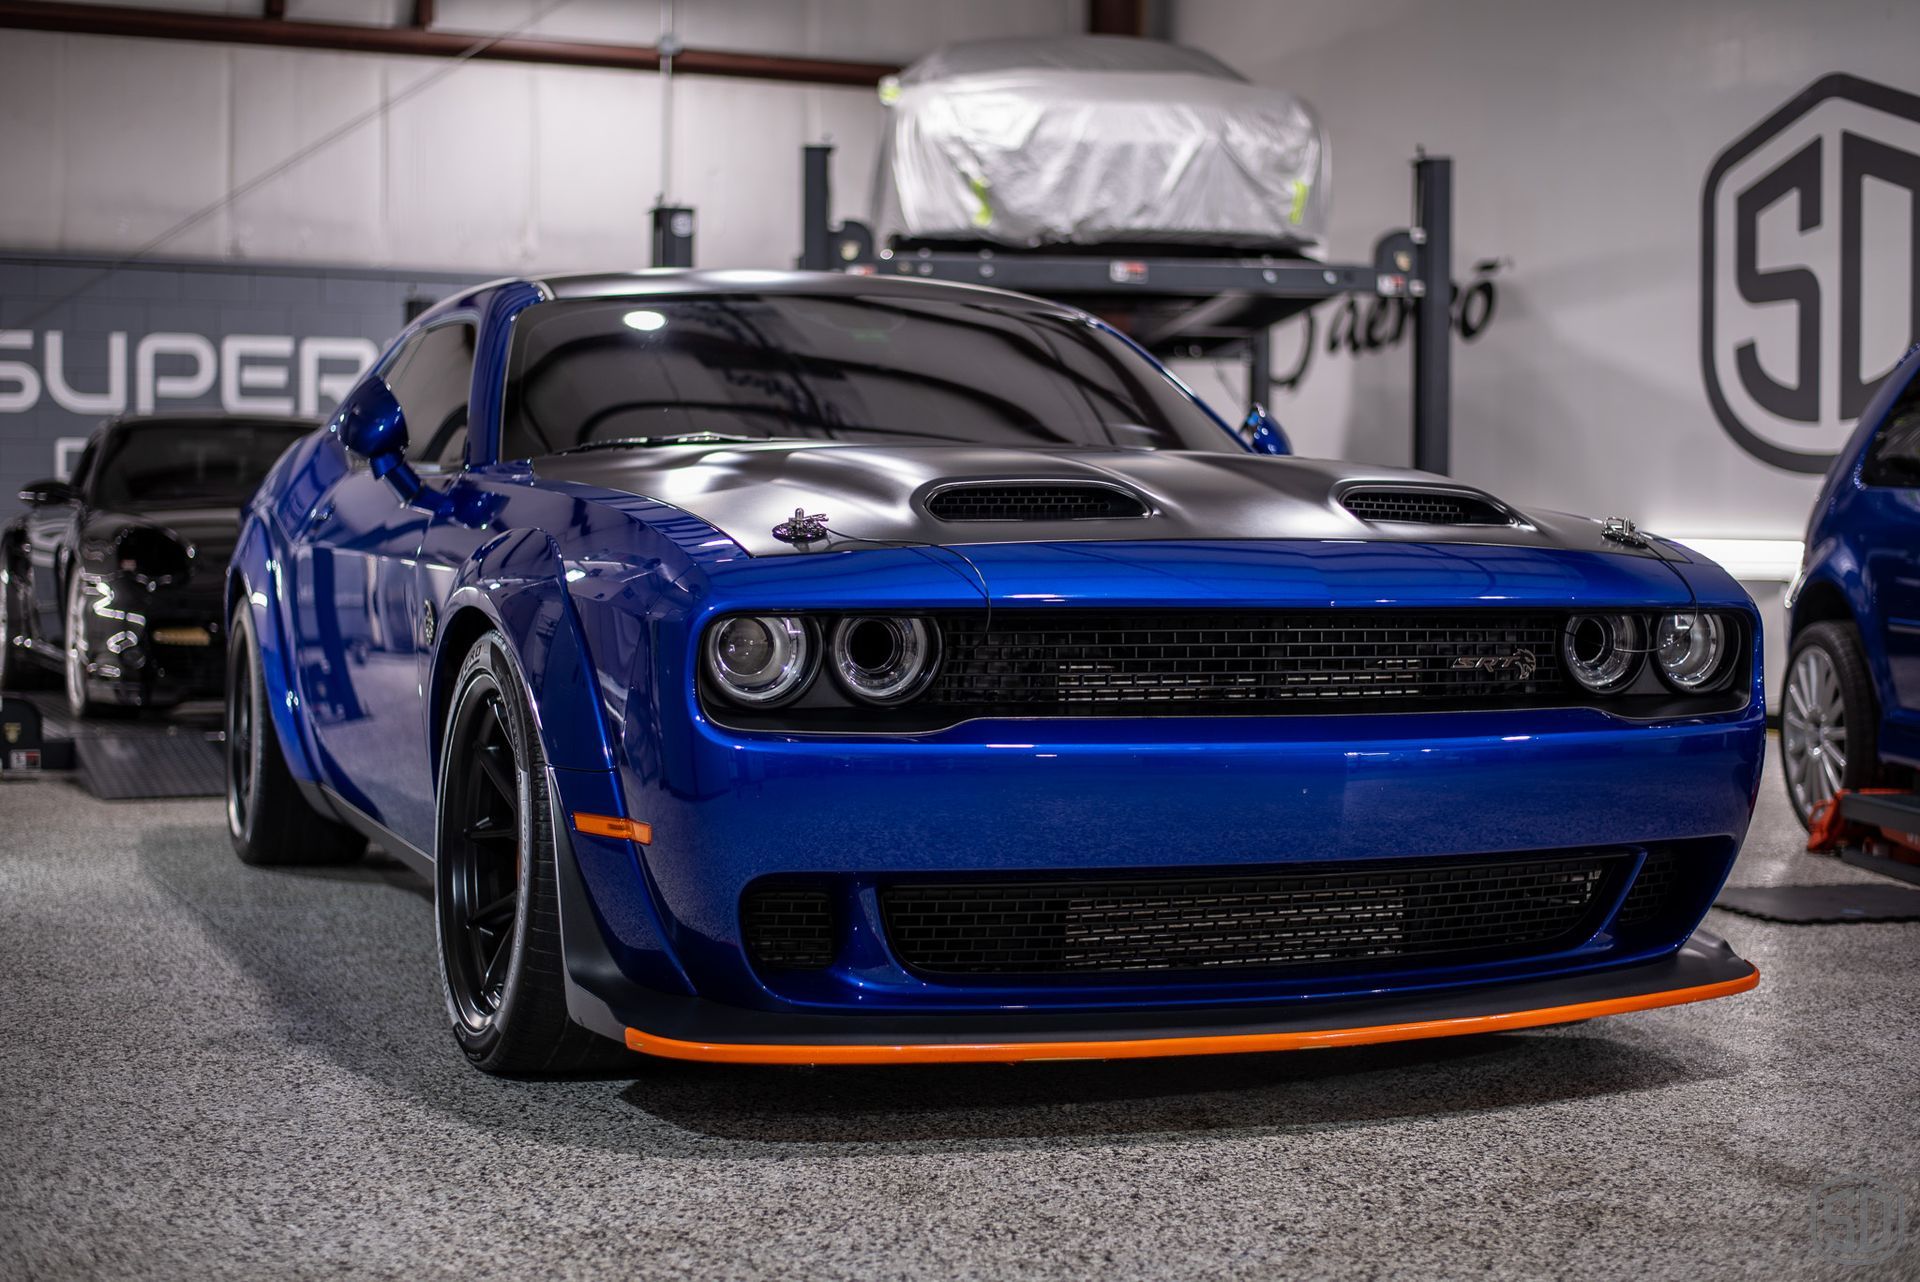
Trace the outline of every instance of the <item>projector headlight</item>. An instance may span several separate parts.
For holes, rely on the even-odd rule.
[[[1686,612],[1660,616],[1655,626],[1655,652],[1662,677],[1675,689],[1690,693],[1711,690],[1727,675],[1731,628],[1720,616],[1708,613]]]
[[[1594,692],[1610,692],[1626,686],[1638,672],[1645,649],[1643,624],[1637,616],[1624,614],[1577,615],[1568,620],[1562,639],[1562,654],[1569,670],[1581,685]]]
[[[790,616],[741,616],[723,620],[708,631],[705,648],[707,669],[717,686],[733,699],[744,704],[764,706],[776,705],[798,694],[813,672],[815,647],[811,625],[804,619]]]
[[[935,627],[919,617],[857,616],[840,620],[833,629],[830,650],[833,670],[846,690],[858,699],[875,704],[897,704],[918,695],[932,678],[939,658],[939,635]]]

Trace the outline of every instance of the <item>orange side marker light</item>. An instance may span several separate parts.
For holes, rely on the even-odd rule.
[[[573,826],[575,830],[586,834],[617,839],[627,839],[643,845],[650,844],[652,839],[652,826],[645,822],[629,819],[576,811],[573,815]]]

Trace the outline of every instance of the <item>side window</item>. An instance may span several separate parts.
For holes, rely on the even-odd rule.
[[[96,437],[87,444],[74,468],[69,482],[75,491],[83,495],[87,493],[94,462],[99,451],[100,439]]]
[[[463,464],[468,422],[468,403],[474,359],[475,333],[473,325],[451,322],[422,332],[404,347],[384,376],[406,416],[413,459],[420,465],[457,469]]]
[[[1869,485],[1920,489],[1920,376],[1916,376],[1893,406],[1870,447],[1862,469],[1862,480]]]

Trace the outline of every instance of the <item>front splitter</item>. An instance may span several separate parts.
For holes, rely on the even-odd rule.
[[[1650,962],[1542,980],[1328,1003],[1281,1011],[1272,1008],[1174,1017],[1148,1027],[1121,1024],[1111,1015],[913,1017],[767,1016],[689,1001],[652,1032],[627,1026],[624,1040],[631,1050],[664,1058],[725,1063],[815,1065],[1006,1063],[1045,1060],[1129,1059],[1318,1049],[1516,1030],[1690,1003],[1742,993],[1758,985],[1759,971],[1716,936],[1699,931],[1675,954]]]

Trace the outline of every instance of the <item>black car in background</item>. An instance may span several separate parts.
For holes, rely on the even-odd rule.
[[[51,671],[63,675],[70,711],[80,717],[113,709],[161,706],[221,693],[224,676],[224,575],[237,535],[239,511],[286,447],[317,425],[307,420],[224,416],[127,417],[104,424],[89,439],[70,481],[39,480],[19,492],[29,510],[0,528],[0,686],[19,687]]]

